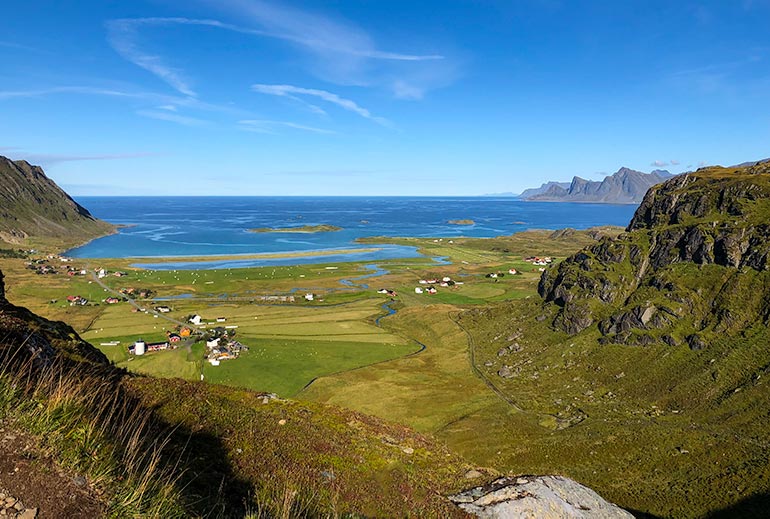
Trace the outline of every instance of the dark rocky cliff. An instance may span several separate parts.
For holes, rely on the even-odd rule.
[[[82,340],[72,327],[62,322],[50,321],[35,314],[25,308],[15,306],[6,300],[3,274],[0,270],[0,355],[19,360],[33,358],[41,362],[48,362],[58,357],[87,362],[98,365],[107,366],[109,362],[105,355],[86,341]]]
[[[0,155],[0,241],[17,244],[23,243],[26,238],[52,238],[66,245],[74,245],[114,231],[114,226],[95,218],[83,207],[76,202],[47,176],[39,166],[34,166],[25,161],[13,161]]]
[[[545,272],[539,282],[539,292],[545,301],[557,305],[559,309],[553,323],[556,328],[574,335],[597,323],[606,343],[643,344],[662,342],[673,345],[686,343],[693,349],[705,348],[712,333],[742,333],[752,326],[767,324],[770,314],[770,163],[731,168],[705,168],[693,173],[673,178],[649,190],[625,232],[617,238],[606,238],[567,259],[556,268]]]

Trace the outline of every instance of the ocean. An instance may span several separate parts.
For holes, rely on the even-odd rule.
[[[74,258],[105,258],[241,255],[245,254],[313,252],[373,248],[355,242],[355,238],[375,236],[402,237],[494,237],[531,229],[585,228],[602,225],[626,226],[637,206],[630,205],[526,202],[511,198],[472,197],[134,197],[77,197],[78,201],[95,216],[114,224],[124,225],[117,234],[100,238],[66,253]],[[414,247],[378,246],[379,251],[294,258],[285,258],[212,261],[205,264],[196,264],[194,268],[215,268],[348,261],[362,261],[419,256]],[[341,231],[316,233],[252,233],[247,229],[265,227],[294,227],[325,224],[341,227]],[[474,220],[474,225],[454,225],[449,220]],[[165,264],[163,268],[186,268],[182,263]]]

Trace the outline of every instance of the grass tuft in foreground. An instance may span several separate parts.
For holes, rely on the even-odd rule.
[[[57,362],[42,363],[38,358],[15,363],[13,357],[0,360],[0,418],[37,438],[43,450],[54,457],[59,464],[86,477],[90,484],[106,497],[107,514],[111,516],[140,516],[181,517],[186,515],[181,494],[177,488],[176,468],[164,460],[162,453],[170,436],[159,428],[148,409],[134,405],[111,379]]]

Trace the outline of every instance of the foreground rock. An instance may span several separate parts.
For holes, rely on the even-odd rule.
[[[477,487],[450,497],[461,509],[478,517],[493,519],[537,518],[634,518],[631,514],[615,505],[604,500],[594,491],[568,478],[560,476],[522,476],[514,478],[501,478],[484,487]]]
[[[0,516],[9,518],[28,519],[35,519],[38,515],[38,508],[27,508],[21,501],[4,491],[0,491]]]

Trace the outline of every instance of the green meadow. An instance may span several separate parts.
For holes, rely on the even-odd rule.
[[[103,279],[112,290],[129,286],[152,289],[163,302],[137,301],[145,310],[164,303],[172,312],[158,316],[133,310],[129,304],[70,307],[62,302],[70,292],[85,294],[96,302],[108,295],[87,278],[41,277],[24,270],[19,259],[2,259],[12,300],[42,314],[71,321],[82,336],[97,346],[116,364],[133,372],[213,383],[264,391],[308,402],[327,403],[377,416],[430,434],[475,464],[513,473],[558,473],[573,477],[625,508],[666,517],[702,516],[735,500],[734,496],[760,490],[770,465],[763,439],[755,437],[753,425],[733,418],[738,415],[762,422],[766,407],[751,402],[748,387],[761,382],[744,368],[765,358],[760,336],[734,351],[725,343],[718,354],[731,357],[716,374],[709,369],[713,353],[698,353],[696,363],[688,350],[654,346],[639,349],[618,345],[599,345],[591,334],[572,339],[548,326],[552,316],[537,320],[543,309],[536,291],[541,269],[522,259],[530,255],[552,256],[556,262],[597,238],[597,234],[535,231],[493,239],[391,239],[386,241],[417,246],[426,257],[378,262],[387,273],[379,277],[356,279],[371,272],[358,263],[188,271],[141,270],[124,260],[103,260],[98,266],[128,272],[127,277]],[[158,342],[177,326],[167,318],[184,321],[191,313],[202,316],[202,332],[221,325],[231,327],[237,340],[249,348],[238,358],[213,366],[204,360],[205,345],[201,342],[134,358],[125,348],[138,338]],[[431,295],[414,293],[421,279],[447,276],[460,283]],[[711,402],[728,398],[731,403],[716,415]],[[504,364],[516,371],[510,379],[498,375]],[[501,348],[518,341],[522,349],[500,353]],[[719,490],[711,482],[728,481],[731,487]],[[294,295],[294,303],[266,299]],[[678,384],[663,377],[671,372],[679,373]],[[396,291],[395,297],[376,292],[380,287]],[[101,342],[122,341],[118,346],[101,346]],[[658,499],[662,488],[668,493],[665,502]],[[305,293],[314,293],[314,301],[305,301]],[[383,304],[396,311],[390,316]]]

